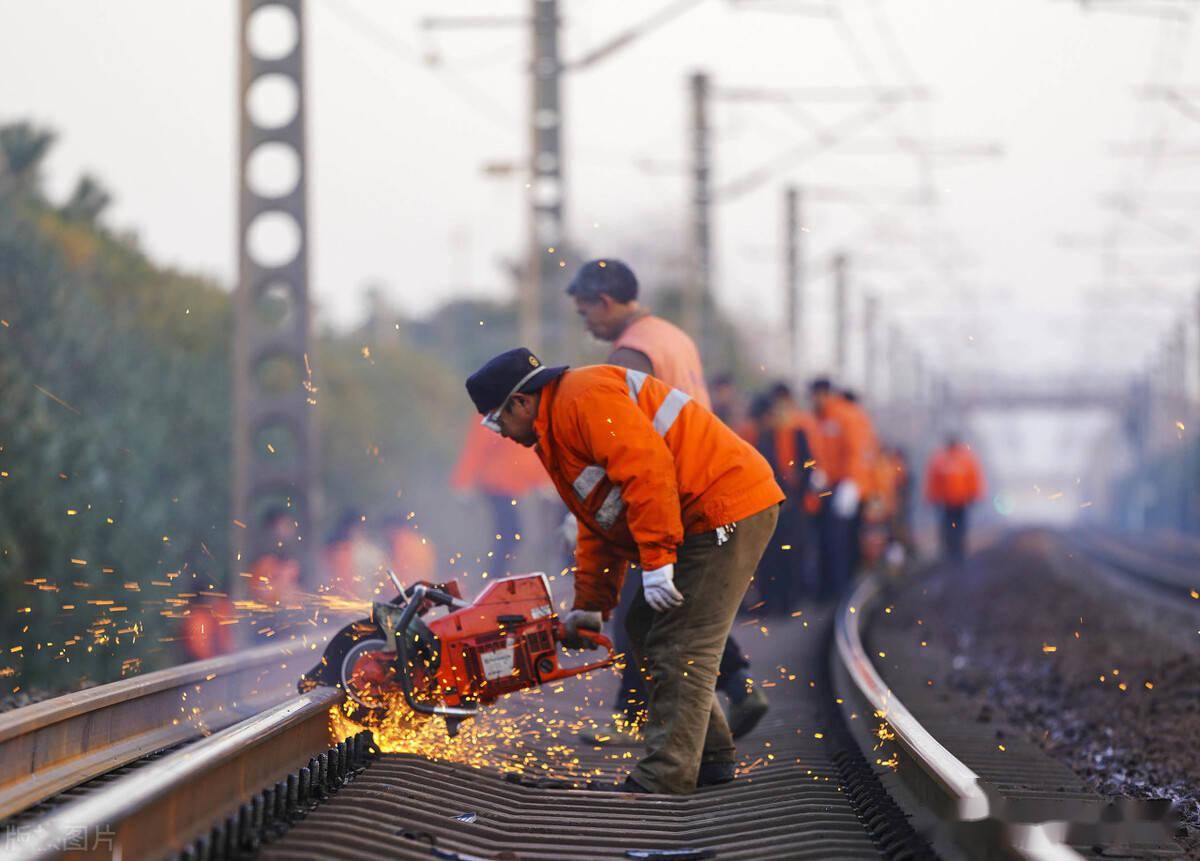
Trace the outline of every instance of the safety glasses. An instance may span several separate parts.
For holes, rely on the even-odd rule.
[[[481,424],[486,428],[497,433],[503,432],[498,420],[511,398],[531,379],[543,369],[540,364],[519,380],[497,408],[485,414],[481,420]]]

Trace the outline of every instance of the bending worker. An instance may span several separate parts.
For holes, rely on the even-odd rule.
[[[592,261],[583,265],[566,290],[589,332],[597,339],[614,344],[606,363],[648,373],[690,397],[706,409],[712,409],[700,357],[692,338],[670,322],[652,314],[638,302],[639,286],[633,271],[622,261],[609,259]],[[764,691],[752,683],[749,673],[750,663],[732,635],[726,642],[720,665],[717,686],[729,699],[728,721],[735,739],[750,732],[770,707]],[[627,660],[617,696],[625,719],[580,735],[583,740],[596,745],[612,740],[637,740],[637,729],[645,709],[645,691],[637,661]],[[619,651],[627,652],[630,644],[622,636],[623,614],[618,610],[616,639]],[[626,584],[626,592],[636,591],[636,581]],[[619,606],[628,607],[627,599]]]
[[[926,476],[926,495],[930,503],[941,508],[940,538],[943,558],[952,562],[960,562],[964,559],[967,536],[969,506],[980,499],[984,492],[984,480],[981,466],[973,451],[952,433],[946,438],[945,446],[934,454],[929,463]]]
[[[611,366],[545,368],[530,351],[521,347],[496,356],[467,380],[466,387],[485,424],[509,439],[536,450],[565,504],[578,519],[574,606],[562,619],[571,637],[582,627],[597,630],[616,606],[629,561],[639,562],[643,570],[642,591],[634,596],[625,621],[635,654],[648,671],[648,709],[644,732],[647,752],[618,790],[680,794],[734,779],[735,749],[728,724],[716,700],[715,685],[722,650],[741,601],[774,528],[783,496],[763,458],[691,397],[642,372]]]

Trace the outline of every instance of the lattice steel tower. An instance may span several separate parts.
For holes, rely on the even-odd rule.
[[[240,525],[232,528],[233,593],[243,593],[246,580],[238,576],[264,548],[260,525],[264,512],[274,505],[285,506],[299,524],[304,572],[310,579],[315,520],[313,484],[316,441],[309,350],[310,315],[308,302],[303,17],[303,0],[240,0],[240,37],[239,278],[235,293],[233,377],[234,399],[233,512]]]

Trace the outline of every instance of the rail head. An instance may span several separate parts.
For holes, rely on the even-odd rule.
[[[341,702],[342,694],[337,689],[319,688],[281,703],[118,779],[101,791],[60,807],[36,822],[30,838],[1,856],[7,861],[45,861],[52,858],[115,857],[154,859],[176,853],[206,828],[239,805],[244,797],[308,761],[312,754],[328,746],[330,709]],[[105,835],[81,853],[71,851],[71,841],[81,835]]]
[[[127,701],[163,691],[201,682],[234,671],[242,671],[249,667],[264,665],[303,651],[304,647],[298,642],[287,641],[263,646],[246,651],[180,665],[63,695],[0,714],[0,743],[68,719]]]
[[[835,625],[835,641],[839,659],[865,700],[892,729],[901,745],[918,760],[921,767],[942,789],[953,803],[955,813],[960,821],[975,821],[989,818],[991,805],[980,784],[978,775],[954,756],[920,724],[882,679],[862,642],[861,621],[878,596],[880,581],[872,577],[859,584],[837,615]]]
[[[220,729],[294,695],[296,678],[312,659],[312,648],[328,640],[335,628],[322,626],[298,636],[229,655],[173,667],[47,700],[0,715],[0,819],[9,817],[45,799],[152,752]]]
[[[939,790],[957,823],[976,824],[995,818],[997,813],[977,774],[942,745],[911,713],[882,679],[863,643],[862,632],[863,622],[878,599],[883,583],[877,575],[863,580],[839,609],[835,619],[835,656],[860,696],[890,727],[897,741],[924,774]],[[1004,839],[1012,855],[1031,861],[1073,861],[1083,858],[1062,841],[1065,835],[1060,823],[1046,822],[1007,826]]]

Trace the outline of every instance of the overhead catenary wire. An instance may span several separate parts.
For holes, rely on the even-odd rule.
[[[384,52],[411,64],[437,80],[446,87],[465,104],[490,123],[508,132],[517,127],[518,118],[485,94],[441,65],[432,65],[424,61],[418,48],[387,31],[363,12],[359,6],[345,0],[323,0],[325,8],[331,11],[349,29]]]

